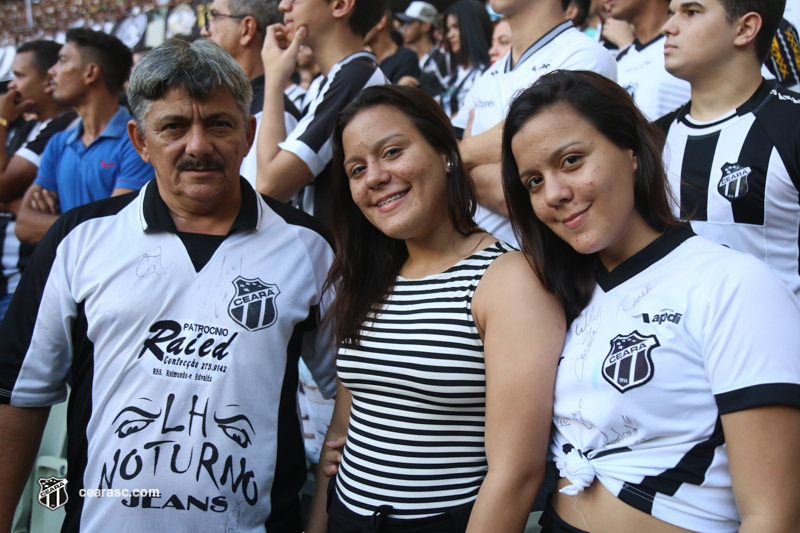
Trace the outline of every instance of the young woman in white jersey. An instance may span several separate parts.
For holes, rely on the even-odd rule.
[[[797,300],[760,261],[695,236],[688,226],[672,219],[660,153],[660,137],[620,86],[590,72],[557,71],[542,78],[513,101],[504,126],[503,175],[506,198],[514,228],[545,286],[560,296],[570,322],[555,387],[553,451],[561,478],[541,522],[545,532],[635,533],[800,531],[800,468],[796,457],[800,444],[800,317]]]
[[[329,280],[336,280],[337,298],[331,309],[339,345],[337,368],[340,383],[327,442],[348,435],[337,474],[325,491],[327,476],[320,475],[308,532],[402,532],[522,531],[543,475],[552,406],[552,386],[564,336],[563,308],[542,287],[524,256],[477,227],[472,218],[475,202],[471,184],[463,168],[454,133],[447,116],[433,99],[417,89],[395,86],[365,89],[340,115],[333,137],[335,179],[332,193],[337,253]],[[329,466],[327,444],[320,462],[320,473]]]

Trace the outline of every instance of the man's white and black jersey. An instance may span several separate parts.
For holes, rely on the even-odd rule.
[[[392,505],[390,516],[420,519],[475,500],[488,468],[484,441],[486,397],[484,346],[474,320],[471,304],[474,293],[484,274],[496,259],[512,249],[508,244],[497,242],[460,261],[444,272],[417,279],[398,277],[383,301],[373,308],[374,315],[359,330],[359,344],[344,343],[338,351],[337,368],[341,382],[353,393],[347,442],[336,481],[336,491],[342,502],[355,513],[370,516],[382,505]]]
[[[256,119],[256,124],[255,128],[256,134],[255,139],[248,153],[243,160],[240,169],[240,174],[248,180],[255,189],[258,169],[257,162],[257,157],[258,147],[257,137],[263,115],[264,85],[264,75],[261,75],[250,81],[253,92],[253,98],[251,104],[250,112]],[[297,125],[301,117],[300,111],[288,94],[284,92],[284,124],[287,134],[291,132]]]
[[[142,191],[89,204],[65,213],[37,247],[0,329],[0,403],[24,407],[53,405],[65,399],[67,375],[71,374],[66,531],[104,532],[109,530],[164,531],[224,531],[232,522],[242,532],[279,531],[305,480],[305,459],[296,405],[298,357],[302,356],[326,396],[335,392],[333,339],[324,312],[323,286],[334,253],[318,222],[282,203],[256,194],[242,177],[242,208],[227,237],[178,233],[153,179]],[[160,497],[79,497],[80,489],[129,490],[144,488],[160,490]]]
[[[575,472],[590,473],[611,493],[630,506],[681,528],[708,533],[732,533],[740,530],[739,517],[733,492],[721,415],[768,405],[800,406],[800,303],[761,261],[694,235],[688,226],[669,231],[609,273],[603,269],[589,304],[570,326],[558,370],[555,389],[553,453],[563,478],[565,463]]]
[[[676,214],[691,220],[693,228],[697,234],[734,249],[752,254],[769,265],[776,274],[795,294],[800,295],[800,132],[800,96],[777,86],[775,81],[764,81],[754,95],[738,109],[710,123],[700,123],[689,117],[690,103],[657,121],[667,133],[664,159],[672,192],[679,205],[675,206]]]
[[[299,192],[293,203],[306,212],[313,215],[329,225],[330,220],[328,203],[332,154],[331,138],[338,114],[364,88],[375,85],[381,85],[389,83],[378,67],[373,54],[366,52],[359,52],[349,56],[333,66],[312,102],[306,99],[302,119],[284,142],[280,143],[280,148],[293,153],[305,163],[315,178]]]
[[[691,86],[687,81],[676,78],[665,70],[664,55],[664,44],[666,36],[660,35],[646,44],[635,41],[617,55],[617,81],[633,98],[639,108],[649,120],[653,121],[676,109],[691,99]]]
[[[471,134],[476,135],[484,132],[505,119],[512,99],[522,90],[527,88],[543,75],[556,69],[579,70],[590,70],[617,81],[617,67],[613,58],[604,47],[574,27],[571,22],[567,21],[557,26],[529,47],[523,54],[515,66],[511,68],[511,52],[496,62],[477,79],[469,92],[463,105],[452,122],[457,131],[463,132],[468,123],[470,110],[475,110]],[[503,216],[489,211],[479,206],[474,217],[479,226],[500,239],[512,244],[517,242],[508,219]]]

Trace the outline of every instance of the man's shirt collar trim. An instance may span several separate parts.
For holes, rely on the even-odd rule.
[[[159,193],[157,179],[152,179],[145,185],[140,196],[140,206],[139,213],[143,232],[166,232],[177,234],[178,232],[167,206]],[[242,201],[238,214],[227,235],[230,235],[239,230],[257,230],[260,225],[260,221],[263,214],[263,208],[258,199],[257,194],[247,180],[240,176],[240,182]]]

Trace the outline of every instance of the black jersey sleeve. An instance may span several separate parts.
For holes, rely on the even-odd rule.
[[[63,399],[65,382],[71,359],[70,348],[76,341],[67,328],[74,322],[68,315],[70,307],[77,313],[78,302],[64,305],[70,297],[67,279],[68,267],[76,258],[67,258],[59,246],[81,223],[94,218],[116,214],[137,196],[138,191],[75,208],[62,215],[47,232],[36,248],[16,290],[0,328],[0,403],[28,407],[50,405]],[[26,372],[26,390],[37,389],[35,394],[18,395],[17,391],[23,365],[28,357],[37,358],[36,371]]]
[[[320,96],[310,106],[306,114],[295,129],[281,146],[284,150],[288,150],[303,159],[315,175],[320,173],[330,158],[323,154],[323,149],[330,139],[339,112],[367,85],[377,69],[374,62],[365,58],[355,59],[343,66]],[[312,153],[306,153],[309,149]]]

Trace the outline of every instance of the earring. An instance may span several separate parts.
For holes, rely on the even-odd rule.
[[[449,173],[453,170],[453,165],[452,161],[448,160],[447,159],[446,166],[446,172]]]

